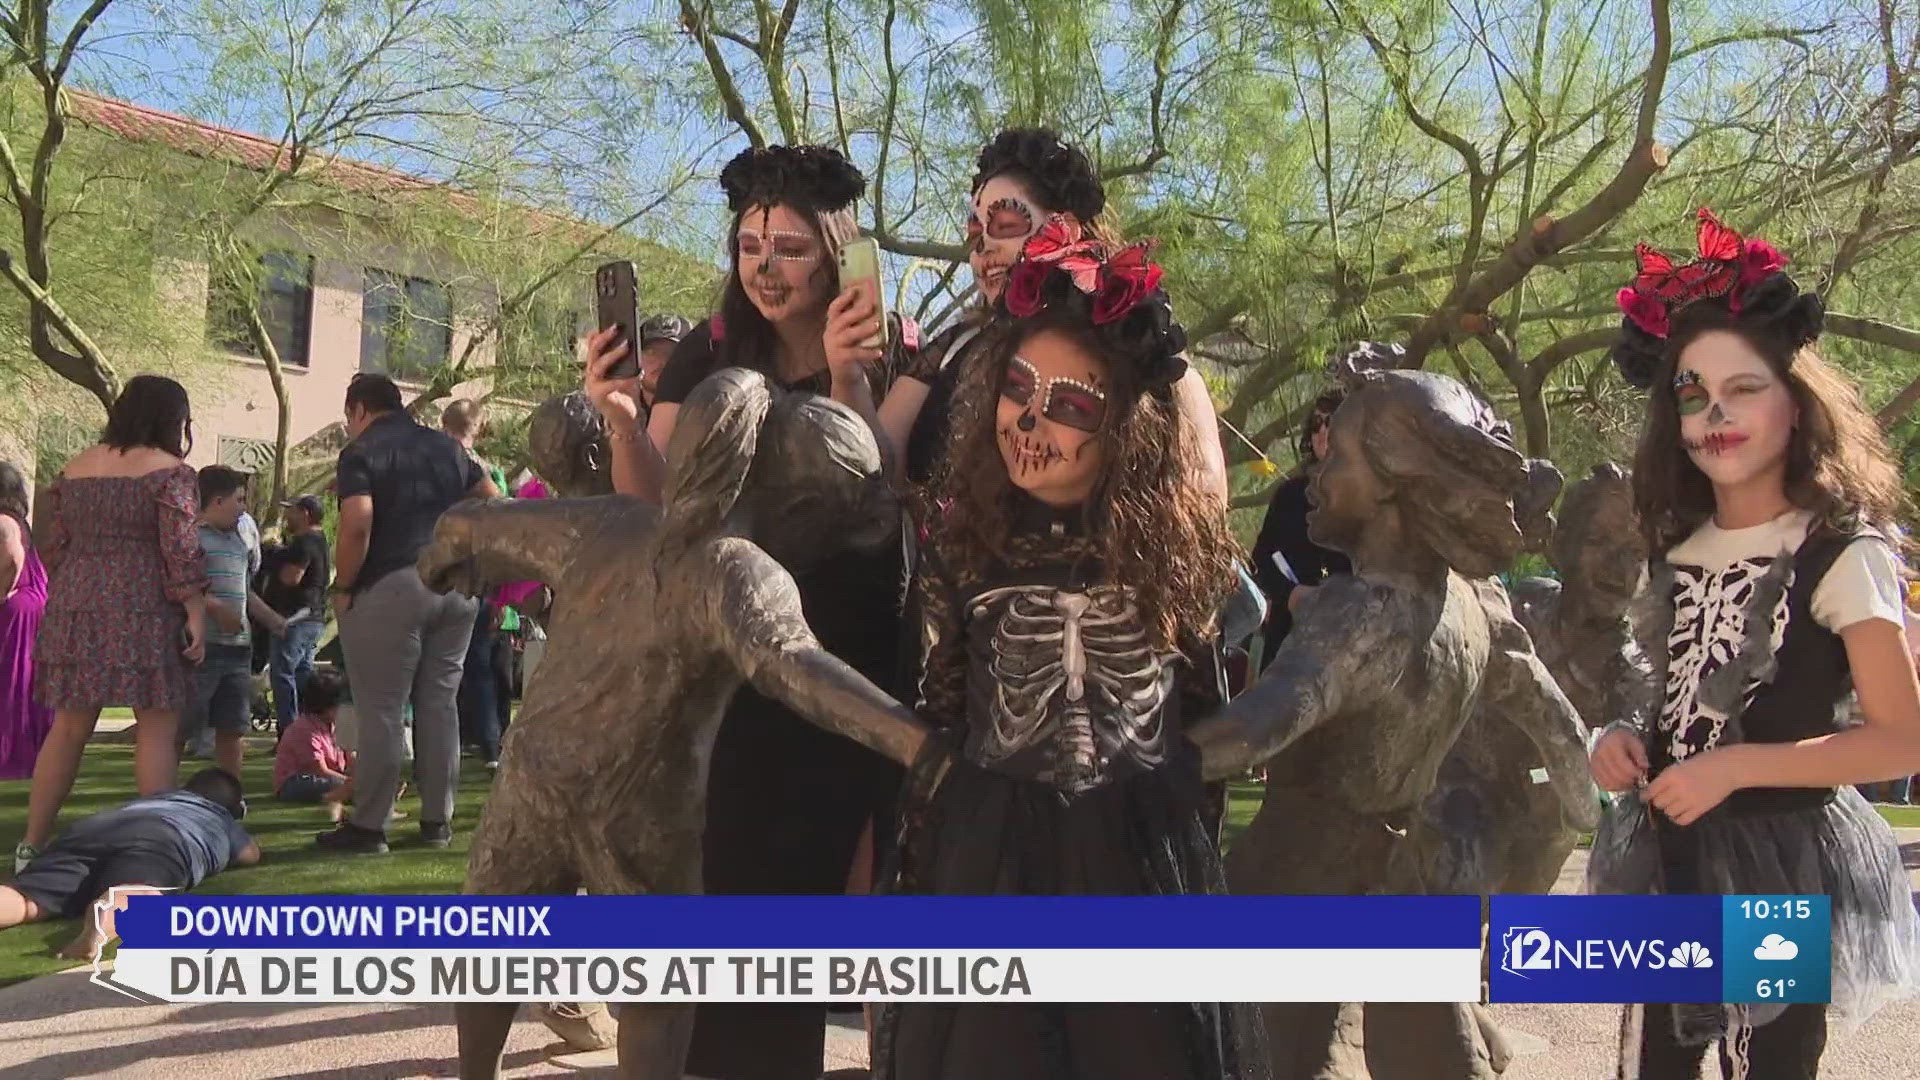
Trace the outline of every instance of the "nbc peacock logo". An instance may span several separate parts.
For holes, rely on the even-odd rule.
[[[1710,968],[1715,965],[1710,951],[1707,947],[1696,941],[1686,941],[1673,948],[1669,957],[1668,966],[1675,968]]]

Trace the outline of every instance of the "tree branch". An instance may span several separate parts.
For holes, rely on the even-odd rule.
[[[1651,178],[1667,165],[1667,152],[1654,140],[1656,120],[1672,53],[1672,33],[1668,0],[1650,0],[1654,39],[1636,122],[1633,148],[1611,181],[1583,205],[1559,220],[1544,215],[1534,220],[1526,232],[1510,244],[1492,266],[1473,279],[1452,302],[1429,315],[1409,340],[1407,364],[1418,367],[1434,344],[1448,335],[1460,313],[1485,310],[1493,301],[1518,284],[1545,258],[1591,235],[1634,205]]]
[[[762,148],[768,144],[765,136],[750,114],[724,58],[721,54],[712,34],[710,5],[705,12],[696,9],[692,0],[680,0],[683,26],[701,48],[727,116],[739,126],[753,147]]]
[[[1149,117],[1151,145],[1147,154],[1138,161],[1102,171],[1101,178],[1106,182],[1150,172],[1168,153],[1165,141],[1163,111],[1166,88],[1171,68],[1173,41],[1186,0],[1173,0],[1159,22],[1153,62],[1155,77],[1149,98]]]

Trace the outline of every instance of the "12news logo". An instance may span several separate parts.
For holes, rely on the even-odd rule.
[[[1569,942],[1558,941],[1540,927],[1511,927],[1503,933],[1501,969],[1522,978],[1528,978],[1527,971],[1555,971],[1565,968],[1584,970],[1660,970],[1668,968],[1712,969],[1714,962],[1711,950],[1700,942],[1689,940],[1676,943],[1670,948],[1664,939],[1588,939]]]

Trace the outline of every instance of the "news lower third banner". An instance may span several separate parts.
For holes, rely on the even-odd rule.
[[[1161,896],[1156,897],[196,896],[130,896],[116,923],[122,942],[105,985],[166,1001],[612,1001],[665,1002],[918,1000],[951,1002],[1458,1001],[1479,999],[1482,967],[1480,902],[1476,897]]]
[[[1683,895],[1677,896],[1492,896],[1487,944],[1490,955],[1489,1000],[1497,1002],[1739,1003],[1818,1003],[1830,1000],[1831,961],[1830,900],[1825,896],[1760,896]]]
[[[116,924],[122,943],[110,973],[97,970],[95,980],[136,996],[171,1001],[631,1001],[1262,1002],[1317,1001],[1452,1002],[1481,1000],[1484,959],[1489,1000],[1500,1002],[1819,1002],[1828,1000],[1830,977],[1829,901],[1821,896],[1494,896],[1484,937],[1478,897],[1166,896],[1162,897],[200,896],[129,896]]]

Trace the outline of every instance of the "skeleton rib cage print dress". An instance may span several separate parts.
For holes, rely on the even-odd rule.
[[[910,820],[900,855],[897,891],[965,895],[1132,895],[1224,892],[1218,853],[1208,829],[1198,761],[1181,727],[1218,701],[1211,658],[1159,653],[1126,587],[1101,584],[1096,547],[1077,512],[1061,513],[1017,492],[1006,559],[984,576],[950,573],[937,538],[923,553],[918,574],[929,638],[920,712],[929,722],[948,729],[960,750],[930,805],[903,810]],[[1249,1006],[1212,1004],[958,1005],[903,1003],[882,1009],[873,1039],[875,1080],[1217,1080],[1251,1080],[1269,1075],[1258,1014]]]
[[[1651,661],[1659,701],[1646,742],[1651,775],[1714,747],[1740,742],[1794,742],[1835,732],[1850,721],[1853,704],[1848,656],[1838,631],[1867,618],[1902,619],[1896,556],[1877,531],[1836,532],[1798,510],[1753,528],[1722,530],[1710,522],[1655,563],[1634,615],[1639,646]],[[1887,824],[1851,785],[1837,788],[1742,788],[1691,826],[1678,826],[1630,790],[1612,804],[1594,840],[1587,885],[1595,893],[1822,894],[1831,897],[1832,971],[1830,1020],[1844,1033],[1888,1002],[1920,990],[1920,926],[1895,838]],[[1780,1014],[1780,1006],[1749,1006],[1737,1023],[1762,1025]],[[1710,1026],[1695,1037],[1717,1035]]]

